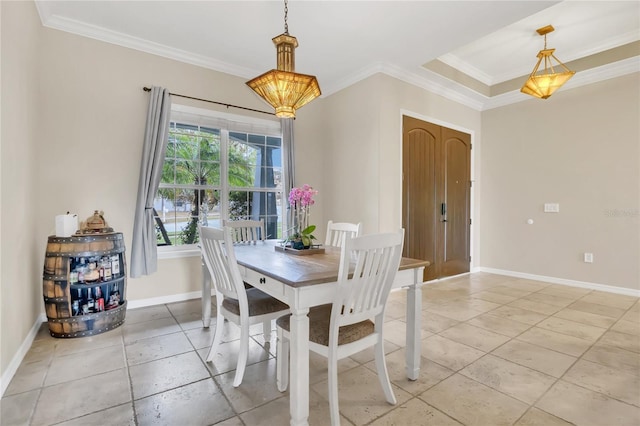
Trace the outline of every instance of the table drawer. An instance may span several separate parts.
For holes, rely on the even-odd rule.
[[[255,271],[241,266],[239,266],[240,272],[244,281],[254,287],[259,289],[272,296],[281,300],[284,296],[284,284],[280,282]]]

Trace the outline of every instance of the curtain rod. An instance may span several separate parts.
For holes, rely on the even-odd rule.
[[[184,98],[189,99],[211,103],[224,106],[228,108],[235,108],[264,114],[275,115],[275,113],[244,107],[231,104],[223,103],[215,101],[199,98],[189,96],[175,93],[170,93],[170,95]],[[147,87],[143,87],[144,92],[150,92],[151,88]]]

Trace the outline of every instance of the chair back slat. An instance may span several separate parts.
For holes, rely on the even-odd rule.
[[[232,298],[240,301],[246,303],[246,294],[244,290],[244,284],[239,271],[233,248],[232,235],[232,230],[228,226],[223,229],[199,226],[201,252],[205,263],[214,283],[217,292],[221,293],[223,296]]]
[[[257,241],[264,241],[266,238],[264,219],[258,220],[242,220],[224,221],[224,225],[231,228],[231,233],[233,244],[256,244]]]
[[[375,316],[383,312],[391,287],[400,263],[404,238],[404,229],[396,233],[378,234],[346,239],[342,251],[338,282],[338,288],[334,302],[332,313],[332,318],[340,326],[356,323]]]
[[[326,246],[342,247],[347,238],[351,238],[358,237],[362,231],[362,223],[352,224],[354,223],[334,223],[333,221],[329,221],[327,227],[327,232],[325,242]]]

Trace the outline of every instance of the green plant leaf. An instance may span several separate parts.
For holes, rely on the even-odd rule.
[[[309,226],[303,230],[301,232],[302,235],[308,235],[312,233],[316,228],[316,226],[315,225],[311,225]]]

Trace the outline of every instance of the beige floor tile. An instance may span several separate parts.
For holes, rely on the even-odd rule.
[[[582,300],[579,300],[568,306],[568,308],[580,311],[592,313],[618,319],[625,313],[626,309],[625,309],[598,304],[596,303],[586,302]]]
[[[169,390],[209,377],[209,373],[196,353],[190,352],[129,367],[130,374],[134,399],[138,399]]]
[[[606,395],[621,401],[640,407],[640,372],[631,375],[628,370],[622,369],[616,369],[596,363],[584,360],[579,360],[563,377],[564,380]]]
[[[392,320],[384,323],[384,339],[394,344],[399,347],[406,346],[406,322],[399,320]],[[421,340],[434,334],[422,329],[420,338]]]
[[[638,299],[638,298],[631,296],[616,294],[607,292],[597,291],[593,291],[579,300],[586,302],[618,308],[624,309],[625,310],[631,307]]]
[[[538,291],[551,285],[551,284],[544,282],[522,278],[515,278],[504,285],[516,288],[531,291]]]
[[[83,352],[53,358],[43,386],[48,386],[74,380],[124,368],[125,364],[124,349],[120,345]]]
[[[190,426],[209,425],[233,417],[235,413],[219,389],[210,377],[178,388],[135,401],[136,417],[138,426],[153,425],[163,425],[170,426],[188,423]]]
[[[604,344],[622,348],[633,352],[640,353],[640,336],[636,336],[616,331],[607,331],[602,337],[599,342],[600,344]]]
[[[523,297],[522,299],[532,301],[538,302],[563,308],[567,306],[575,301],[577,297],[564,297],[557,295],[548,294],[540,292],[536,292]]]
[[[537,408],[533,407],[524,414],[519,421],[515,423],[515,426],[571,426],[572,424],[561,419],[557,417],[545,412]]]
[[[551,376],[488,354],[461,370],[460,374],[499,391],[526,403],[531,404],[535,402],[557,379]]]
[[[176,320],[179,324],[182,330],[187,330],[192,329],[203,328],[202,316],[201,312],[191,312],[189,313],[179,314],[174,316]]]
[[[448,329],[439,334],[441,336],[485,352],[489,352],[492,350],[508,341],[509,337],[482,328],[476,327],[467,323],[462,323]]]
[[[43,388],[38,401],[32,420],[31,425],[49,425],[68,420],[108,408],[123,404],[131,401],[131,394],[127,369],[124,368],[94,376],[88,377]],[[94,396],[99,392],[99,398]]]
[[[550,317],[535,325],[537,327],[579,338],[589,341],[594,342],[606,331],[606,328],[602,328],[588,325],[585,324],[556,317]]]
[[[536,403],[536,407],[576,425],[586,425],[601,426],[606,425],[627,426],[637,426],[640,422],[640,408],[615,400],[604,395],[564,381],[560,380]]]
[[[511,337],[515,337],[530,328],[531,325],[511,320],[501,317],[492,315],[490,312],[467,321],[468,324]]]
[[[310,351],[309,356],[309,381],[311,385],[327,379],[328,375],[328,358]],[[340,373],[359,366],[360,364],[348,357],[338,361],[338,372]]]
[[[613,318],[587,312],[579,311],[567,308],[559,311],[553,315],[556,317],[561,318],[585,324],[603,328],[608,328],[617,321]]]
[[[573,287],[562,285],[550,285],[538,291],[540,293],[554,295],[562,297],[577,299],[591,292],[591,290],[577,287]]]
[[[155,320],[163,318],[171,317],[171,314],[165,304],[140,308],[132,309],[127,309],[125,320],[126,324],[131,324]]]
[[[640,323],[640,311],[636,310],[630,310],[624,314],[621,319],[632,322],[636,323]]]
[[[55,352],[57,342],[60,342],[61,340],[53,337],[49,337],[45,339],[34,340],[34,342],[22,361],[22,364],[26,364],[34,362],[43,361],[46,363],[50,361],[53,357]],[[66,340],[75,340],[73,339],[63,339]]]
[[[577,358],[522,341],[516,340],[512,340],[492,352],[492,354],[524,366],[557,378],[561,377],[576,360]]]
[[[28,425],[35,408],[41,389],[39,388],[34,390],[14,395],[9,395],[2,398],[0,405],[0,424],[5,425]]]
[[[435,304],[424,307],[426,311],[437,314],[446,318],[458,321],[465,321],[474,317],[482,314],[484,311],[469,309],[461,305],[443,303],[445,304]]]
[[[424,401],[465,425],[474,425],[481,426],[492,425],[496,426],[503,425],[512,425],[524,413],[528,406],[524,403],[459,374],[455,374],[440,383],[419,396]]]
[[[621,319],[612,326],[610,330],[628,334],[640,336],[640,322],[634,322]]]
[[[59,356],[78,353],[113,346],[118,346],[122,347],[123,343],[123,326],[101,334],[79,338],[64,339],[65,343],[56,345],[55,356]]]
[[[125,344],[128,344],[138,340],[177,332],[181,330],[179,326],[173,317],[169,317],[167,318],[162,318],[155,320],[142,322],[131,324],[125,323],[123,327],[124,340]]]
[[[220,343],[216,355],[212,361],[206,363],[206,368],[214,375],[225,373],[236,369],[240,348],[240,340],[234,340],[236,341]],[[270,353],[268,352],[254,340],[250,339],[248,352],[247,365],[254,364],[258,362],[264,361],[270,358]],[[197,352],[201,359],[205,362],[209,351],[208,347],[197,350]]]
[[[516,321],[530,325],[534,325],[543,320],[548,316],[543,314],[537,313],[532,311],[510,306],[503,306],[492,311],[491,312],[491,316],[492,315],[511,320]]]
[[[357,425],[366,424],[392,410],[395,407],[387,402],[377,375],[366,367],[362,366],[350,370],[338,376],[338,389],[340,413],[353,423]],[[410,394],[391,384],[398,404],[402,404],[411,398]],[[313,385],[312,389],[328,401],[328,383],[324,381]]]
[[[276,389],[276,363],[274,358],[264,361],[247,366],[242,383],[239,387],[233,388],[233,382],[235,375],[235,371],[231,371],[217,376],[214,379],[218,384],[226,396],[236,413],[240,414],[274,400],[284,395]]]
[[[213,340],[215,332],[215,318],[212,322],[211,327],[207,328],[202,328],[186,330],[184,332],[185,335],[189,340],[194,348],[198,350],[204,348],[209,348]]]
[[[598,343],[592,347],[583,355],[583,359],[601,364],[607,366],[619,369],[626,369],[632,374],[640,374],[640,354],[617,347],[607,345],[600,343]]]
[[[459,321],[448,318],[441,315],[430,312],[423,310],[421,317],[421,327],[422,329],[432,333],[438,333],[451,327],[459,323]]]
[[[469,297],[465,297],[451,302],[450,306],[454,306],[463,309],[478,311],[485,313],[497,308],[503,304],[494,302],[476,298]]]
[[[385,310],[385,321],[396,319],[404,320],[406,316],[406,303],[402,302],[395,301],[391,301],[387,303]]]
[[[487,291],[482,291],[471,294],[470,297],[484,300],[499,304],[503,304],[510,303],[518,298],[515,296],[511,296],[490,291],[491,290],[485,290]]]
[[[256,426],[287,425],[290,421],[290,401],[287,395],[265,404],[257,408],[244,413],[240,416],[246,425]],[[330,413],[328,401],[313,391],[310,391],[309,400],[309,417],[308,421],[310,426],[322,426],[330,424]],[[341,415],[341,425],[348,426],[353,424],[351,422]]]
[[[550,315],[562,309],[561,307],[542,302],[531,300],[525,298],[521,298],[512,302],[507,305],[509,306],[519,308],[535,312],[546,315]]]
[[[468,346],[437,335],[422,340],[421,351],[422,356],[454,371],[457,371],[484,355],[486,353]]]
[[[591,346],[592,342],[586,340],[537,327],[533,327],[517,337],[516,339],[576,357],[581,355]]]
[[[179,302],[171,303],[166,305],[169,311],[175,316],[190,313],[202,313],[202,300],[198,298]],[[215,298],[212,297],[212,307],[215,306]]]
[[[453,374],[453,371],[425,358],[421,358],[420,372],[417,380],[410,380],[407,378],[405,357],[406,353],[404,347],[389,354],[385,358],[388,372],[391,382],[406,391],[413,395],[418,395]],[[377,372],[374,360],[364,365],[373,372]]]
[[[17,394],[41,388],[43,386],[47,373],[49,369],[50,361],[45,359],[45,360],[20,365],[14,376],[8,386],[4,394],[6,396]]]
[[[112,426],[132,426],[136,425],[134,418],[134,415],[132,403],[128,403],[117,406],[90,414],[57,424],[56,426],[103,426],[107,425]]]
[[[215,423],[215,426],[245,426],[244,422],[237,416],[228,419],[221,422]]]
[[[135,365],[187,352],[192,351],[193,347],[187,338],[184,333],[179,332],[145,339],[138,340],[130,344],[125,346],[128,365]]]
[[[445,414],[416,397],[399,406],[390,412],[369,424],[372,426],[396,426],[400,425],[407,426],[422,426],[427,425],[450,426],[461,426],[463,425]]]
[[[532,293],[532,291],[525,289],[504,285],[492,287],[490,291],[494,293],[497,293],[519,298],[523,297]]]
[[[373,347],[368,348],[348,357],[359,364],[364,364],[369,362],[375,359],[375,351]],[[384,350],[386,354],[393,352],[399,349],[399,346],[392,343],[388,341],[384,341]]]

